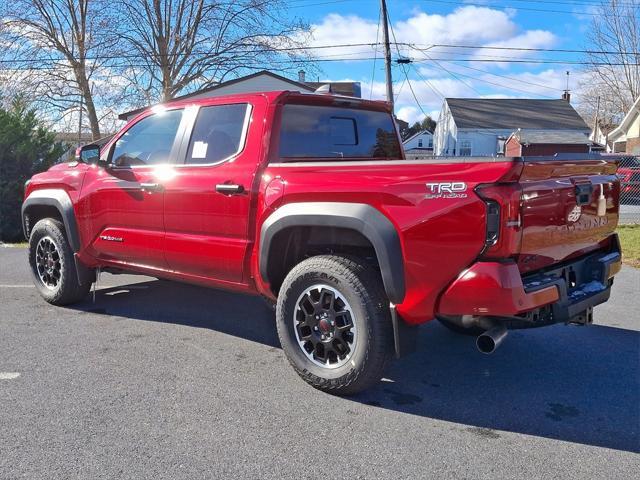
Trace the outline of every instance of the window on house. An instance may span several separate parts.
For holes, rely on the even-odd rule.
[[[470,140],[461,140],[459,144],[459,155],[462,156],[471,156],[472,152],[472,145]]]
[[[431,137],[430,136],[428,144],[428,148],[433,148],[433,138]]]
[[[424,140],[420,139],[418,141],[418,147],[421,148],[423,147],[423,141]]]
[[[240,152],[243,148],[245,128],[248,126],[247,117],[250,113],[249,105],[245,103],[237,104],[207,106],[200,109],[190,141],[185,163],[195,165],[212,164],[220,162]]]

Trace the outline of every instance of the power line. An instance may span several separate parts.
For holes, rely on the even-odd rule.
[[[500,50],[513,51],[551,52],[560,53],[578,53],[601,54],[637,55],[639,56],[640,52],[628,51],[610,51],[600,50],[578,49],[561,49],[545,48],[523,47],[494,46],[488,45],[484,46],[480,45],[467,45],[445,44],[433,44],[425,49],[421,49],[414,46],[417,50],[430,50],[437,47],[451,48],[468,49]]]
[[[634,56],[639,56],[640,52],[622,52],[599,50],[562,49],[496,46],[441,44],[421,45],[394,40],[391,44],[395,46],[400,56],[399,46],[408,47],[423,53],[438,48],[467,49],[517,51],[566,53],[611,54]],[[360,47],[374,47],[374,54],[382,43],[377,38],[376,42],[364,43],[356,43],[332,45],[320,45],[274,48],[250,49],[239,49],[220,52],[219,56],[230,55],[235,53],[250,54],[287,52]],[[553,63],[559,63],[592,64],[592,62],[578,62],[569,60],[529,59],[512,60],[510,56],[499,60],[496,54],[489,57],[475,57],[467,61],[502,61],[506,63],[530,61],[538,63],[548,62]],[[128,54],[93,55],[84,57],[86,61],[146,58],[143,54],[133,53]],[[66,61],[61,57],[56,58],[50,57],[43,57],[39,58],[13,59],[1,59],[0,64],[16,63],[20,64],[31,63],[55,62]],[[166,57],[178,56],[173,54],[165,54],[155,53],[151,55],[151,61]],[[193,51],[190,55],[212,55],[212,52],[204,51]],[[453,54],[453,52],[437,51],[433,53],[444,54]],[[467,52],[458,52],[459,55],[471,55]],[[341,55],[354,55],[346,52]],[[449,61],[453,59],[445,59]]]
[[[556,89],[547,85],[540,84],[533,82],[527,81],[513,77],[497,74],[484,70],[466,65],[460,65],[454,64],[460,67],[472,70],[494,76],[507,79],[512,81],[516,81],[525,84],[556,91]],[[451,60],[447,63],[453,63]]]
[[[452,72],[438,62],[432,59],[427,55],[425,54],[429,59],[433,61],[438,67],[446,72],[455,79],[459,81],[465,85],[479,95],[481,95],[481,92],[480,92],[471,85],[465,81],[461,79]]]
[[[419,71],[412,63],[411,66],[413,66],[414,70],[420,79],[427,84],[434,93],[443,99],[446,97],[436,88],[436,87],[431,84],[428,79],[424,78]]]
[[[424,110],[416,95],[410,80],[409,79],[406,69],[403,64],[401,66],[412,95],[419,109],[425,117],[429,117],[429,116]],[[427,82],[427,83],[433,91],[440,95],[442,99],[444,99],[444,95],[443,97],[437,90]]]
[[[415,60],[416,62],[423,63],[433,60],[452,62],[494,63],[519,63],[542,64],[582,65],[585,66],[640,66],[640,63],[630,62],[600,62],[578,61],[574,61],[558,59],[515,59],[511,60],[475,58],[437,58],[433,59],[423,59]]]

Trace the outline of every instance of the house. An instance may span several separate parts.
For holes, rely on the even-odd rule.
[[[285,77],[269,71],[264,70],[255,73],[220,83],[216,85],[174,98],[173,100],[178,100],[207,98],[235,94],[254,92],[288,90],[312,93],[318,88],[325,85],[330,85],[332,92],[339,95],[361,97],[361,82],[307,82],[304,70],[299,72],[297,81]],[[128,121],[148,107],[143,107],[119,114],[119,119]]]
[[[636,155],[640,155],[640,96],[625,116],[619,126],[609,133],[608,138],[610,149],[613,153],[624,153]]]
[[[427,130],[423,130],[416,133],[403,141],[403,146],[407,159],[418,159],[426,157],[431,157],[433,154],[433,133]]]
[[[434,155],[465,156],[495,156],[504,154],[504,143],[515,130],[559,130],[581,132],[588,136],[591,130],[567,100],[563,99],[486,99],[446,98],[443,104],[434,134]]]
[[[505,156],[511,157],[530,156],[542,156],[553,155],[559,153],[589,153],[591,150],[592,142],[586,133],[574,130],[518,130],[510,135],[505,143],[504,152]]]

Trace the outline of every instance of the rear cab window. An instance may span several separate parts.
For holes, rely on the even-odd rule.
[[[285,162],[319,159],[340,161],[344,159],[355,160],[396,160],[401,158],[401,148],[392,116],[387,112],[344,107],[289,104],[285,104],[282,108],[279,143],[279,158]]]

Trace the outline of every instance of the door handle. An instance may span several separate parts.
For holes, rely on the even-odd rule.
[[[233,184],[216,184],[216,192],[221,193],[227,195],[242,194],[245,190],[243,185]]]
[[[163,189],[163,185],[158,183],[140,183],[140,187],[142,191],[151,192],[157,192],[162,190]]]

